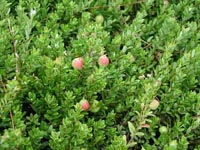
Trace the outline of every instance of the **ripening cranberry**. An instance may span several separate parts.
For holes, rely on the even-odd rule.
[[[166,126],[161,126],[159,129],[159,131],[161,134],[169,132],[168,131],[168,130]]]
[[[99,57],[99,65],[102,66],[107,66],[109,63],[109,58],[105,55],[103,55]]]
[[[88,101],[84,99],[85,100],[81,100],[80,103],[82,110],[84,110],[84,111],[89,109],[90,105]]]
[[[84,64],[83,59],[84,58],[78,57],[80,58],[76,58],[72,61],[72,65],[74,69],[81,70],[83,67],[83,62]]]
[[[100,24],[103,23],[104,19],[105,18],[101,15],[97,15],[99,16],[96,16],[95,21]]]
[[[150,106],[149,104],[150,109],[155,110],[157,109],[159,105],[159,101],[155,99],[150,103]]]

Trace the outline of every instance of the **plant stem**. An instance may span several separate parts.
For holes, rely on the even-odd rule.
[[[15,67],[16,77],[19,72],[18,62],[19,56],[17,52],[17,44],[16,46],[17,42],[14,36],[14,32],[10,22],[10,19],[8,19],[8,26],[11,38],[12,45],[15,58]]]
[[[12,127],[14,130],[15,127],[13,118],[12,111],[10,111],[10,115]]]
[[[0,81],[0,82],[3,88],[3,91],[6,93],[7,92],[6,87],[1,78]]]

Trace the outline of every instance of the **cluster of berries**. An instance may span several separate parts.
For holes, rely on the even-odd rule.
[[[81,70],[83,68],[84,62],[84,61],[82,57],[77,57],[79,58],[75,58],[72,62],[72,65],[74,69]],[[100,66],[104,66],[104,67],[108,65],[109,63],[109,58],[105,55],[103,55],[99,57],[99,64]]]
[[[83,68],[84,62],[83,58],[81,57],[77,57],[79,58],[75,58],[72,62],[72,65],[74,69],[81,70]],[[105,55],[101,55],[103,56],[100,56],[98,62],[100,66],[104,67],[108,66],[109,62],[109,58]],[[90,105],[88,101],[89,100],[82,100],[80,103],[82,110],[86,111],[87,110],[89,109]]]

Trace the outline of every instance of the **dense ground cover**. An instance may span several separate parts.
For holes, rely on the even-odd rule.
[[[141,150],[175,150],[200,149],[200,75],[200,0],[97,0],[45,0],[41,1],[29,0],[0,0],[0,150],[10,150],[14,149],[23,150],[39,150],[43,149],[64,150],[124,150],[128,149]]]

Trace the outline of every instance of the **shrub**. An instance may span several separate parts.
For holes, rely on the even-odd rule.
[[[46,0],[42,1],[24,0],[1,0],[0,11],[0,127],[0,150],[21,149],[33,150],[46,149],[63,150],[67,149],[80,150],[89,150],[103,149],[110,150],[143,149],[147,150],[158,149],[168,150],[173,149],[199,149],[200,124],[199,126],[200,104],[199,84],[200,78],[200,43],[199,20],[200,0],[194,0],[171,1],[165,0],[149,0],[145,1],[121,0],[112,1],[102,0],[97,1],[89,0],[82,1],[74,0]],[[73,68],[72,63],[73,59],[79,57],[84,58],[84,69],[78,70]],[[103,52],[109,57],[109,65],[105,67],[98,66],[99,58]],[[79,104],[83,98],[88,99],[90,107],[87,111],[83,111]],[[152,100],[159,102],[155,109],[150,108]],[[159,129],[167,126],[167,134],[161,134]]]

